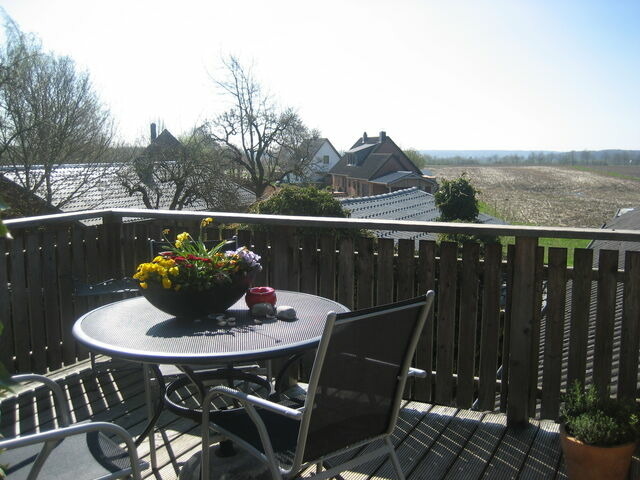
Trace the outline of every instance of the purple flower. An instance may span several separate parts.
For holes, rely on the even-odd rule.
[[[226,251],[224,255],[231,256],[238,256],[239,260],[243,263],[248,270],[261,269],[260,261],[261,257],[249,250],[243,246],[234,251]]]

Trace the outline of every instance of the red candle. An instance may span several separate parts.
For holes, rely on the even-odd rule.
[[[253,287],[249,289],[245,296],[245,300],[247,305],[250,309],[257,303],[269,303],[275,306],[276,302],[276,296],[275,289],[271,287],[265,286],[261,286],[259,287]]]

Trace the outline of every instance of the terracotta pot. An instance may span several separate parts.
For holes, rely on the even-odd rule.
[[[617,446],[603,447],[588,445],[574,438],[567,435],[564,425],[560,425],[560,439],[565,461],[567,474],[570,480],[626,480],[633,453],[637,445],[637,441]]]
[[[193,319],[203,317],[209,314],[223,313],[243,296],[251,285],[255,273],[235,278],[231,284],[218,285],[208,290],[200,291],[181,290],[177,291],[162,288],[159,284],[151,284],[145,289],[140,289],[143,296],[156,308],[181,319]]]
[[[269,303],[275,306],[277,299],[276,294],[274,288],[265,286],[257,287],[250,288],[247,292],[245,296],[245,300],[248,307],[250,310],[256,303]]]

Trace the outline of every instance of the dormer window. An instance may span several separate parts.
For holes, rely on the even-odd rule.
[[[356,162],[356,159],[354,154],[347,154],[347,165],[350,166],[354,166]]]

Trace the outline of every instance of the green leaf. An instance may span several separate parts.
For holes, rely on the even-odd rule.
[[[16,383],[11,381],[10,375],[2,363],[0,363],[0,392],[7,390],[12,391],[12,386]]]

